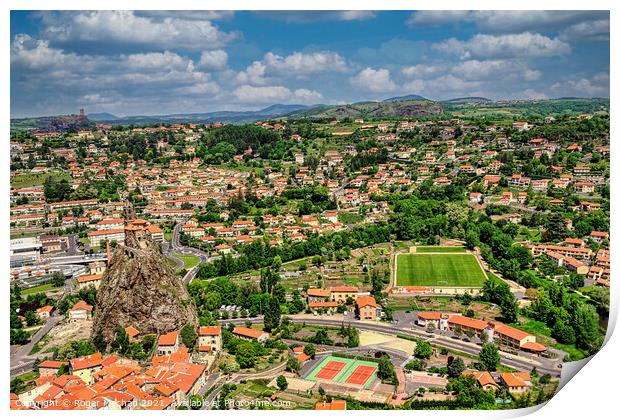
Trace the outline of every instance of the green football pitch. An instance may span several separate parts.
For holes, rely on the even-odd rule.
[[[485,276],[475,257],[470,254],[398,254],[396,261],[396,286],[435,286],[458,287],[481,287],[485,281]]]

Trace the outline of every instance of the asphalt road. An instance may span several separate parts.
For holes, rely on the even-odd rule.
[[[416,337],[451,350],[466,353],[476,357],[480,350],[479,345],[427,332],[421,329],[408,328],[397,324],[384,324],[380,323],[374,324],[357,321],[347,321],[351,326],[362,329],[394,335],[399,334],[404,334]],[[560,376],[561,370],[558,366],[559,361],[531,355],[529,359],[513,355],[500,351],[501,361],[503,365],[517,369],[529,371],[535,366],[540,373],[548,373],[554,376]],[[307,324],[339,327],[343,321],[330,319],[324,319],[316,317],[311,317],[303,318],[300,317],[291,319],[294,322],[306,322]]]
[[[64,317],[61,315],[56,314],[48,319],[43,327],[42,327],[33,335],[28,343],[20,346],[11,347],[10,355],[11,365],[11,377],[13,377],[27,371],[31,370],[34,364],[34,358],[29,357],[28,355],[36,343],[38,343],[49,331],[61,321]]]
[[[450,350],[465,353],[476,357],[480,351],[480,345],[434,333],[428,333],[424,329],[400,324],[372,323],[355,320],[346,320],[345,323],[358,329],[378,332],[390,335],[404,334],[425,340],[432,344],[444,347]],[[534,356],[525,357],[520,355],[513,355],[500,351],[502,365],[529,372],[534,366],[541,373],[547,373],[558,378],[561,372],[558,360]],[[344,321],[336,319],[327,319],[316,316],[294,316],[290,318],[293,323],[305,323],[309,325],[340,327]],[[224,325],[231,323],[238,325],[243,325],[247,319],[221,320],[220,322]],[[260,322],[262,318],[251,318],[251,322]],[[389,353],[385,348],[376,349]]]
[[[214,401],[216,400],[224,384],[235,384],[240,382],[243,380],[247,380],[265,378],[272,378],[276,375],[283,372],[286,369],[287,359],[279,364],[269,369],[260,372],[252,373],[235,373],[237,374],[219,376],[218,380],[215,382],[216,387],[206,399],[204,400],[202,408],[204,410],[208,410],[213,408]],[[214,384],[212,383],[208,388],[206,383],[202,390],[207,391]]]
[[[188,271],[183,278],[183,281],[186,285],[190,283],[196,275],[200,265],[218,258],[216,257],[211,257],[205,252],[195,248],[182,245],[180,242],[180,235],[183,223],[184,222],[180,222],[175,225],[172,234],[172,238],[169,246],[164,249],[164,254],[168,257],[174,260],[177,264],[176,270],[181,270],[184,266],[184,262],[172,254],[174,253],[186,255],[193,255],[199,259],[199,263],[190,269]]]

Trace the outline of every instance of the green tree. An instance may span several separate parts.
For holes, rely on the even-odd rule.
[[[61,287],[64,285],[65,281],[65,277],[63,273],[61,272],[55,272],[52,276],[51,280],[54,287]]]
[[[203,400],[202,396],[198,395],[194,395],[190,396],[188,401],[189,403],[189,407],[193,410],[198,410],[202,408],[203,404]]]
[[[107,344],[103,335],[101,331],[100,331],[92,338],[92,343],[99,352],[105,352],[107,348]]]
[[[582,303],[576,306],[573,316],[573,327],[575,332],[576,344],[579,348],[583,349],[591,353],[599,349],[600,345],[600,338],[598,330],[598,326],[599,318],[595,308],[591,305]]]
[[[425,359],[430,359],[430,356],[431,358],[433,352],[432,347],[429,343],[425,341],[420,340],[416,342],[416,347],[414,351],[414,355],[416,358]]]
[[[294,373],[298,373],[301,367],[299,360],[295,357],[290,355],[287,361],[287,365],[286,369],[290,372]]]
[[[250,342],[245,341],[236,346],[236,350],[235,357],[237,362],[241,368],[250,368],[255,366],[258,360],[258,355],[254,345]]]
[[[33,312],[35,311],[26,311],[24,314],[25,320],[26,318],[26,323],[28,326],[32,326],[37,324],[38,322],[39,324],[39,319],[35,313]]]
[[[198,337],[194,325],[190,324],[186,324],[180,331],[181,339],[184,345],[191,351],[194,347],[196,343]]]
[[[264,316],[264,329],[269,332],[275,329],[280,325],[281,317],[281,312],[279,300],[275,297],[269,297],[269,304]]]
[[[331,345],[333,345],[333,341],[328,335],[326,330],[322,328],[318,329],[313,337],[310,337],[309,341],[316,344]]]
[[[277,385],[280,390],[283,391],[288,388],[288,382],[286,378],[282,375],[281,375],[277,377],[276,382]]]
[[[384,355],[379,358],[378,364],[377,377],[385,382],[389,381],[394,380],[396,376],[395,374],[394,367],[389,357]]]
[[[311,358],[314,359],[316,353],[316,349],[314,345],[311,343],[307,344],[306,344],[303,350],[304,353]]]
[[[554,326],[552,330],[552,336],[561,343],[568,344],[574,344],[576,340],[576,336],[573,328],[562,320],[558,320]]]
[[[115,330],[115,338],[112,344],[112,349],[122,355],[127,355],[129,348],[129,339],[128,335],[123,327],[119,325]]]
[[[492,371],[496,371],[500,363],[500,357],[498,349],[496,345],[491,343],[487,343],[483,345],[483,346],[479,354],[479,359],[483,370]]]
[[[510,323],[514,323],[518,321],[519,308],[518,303],[515,297],[512,294],[510,297],[503,300],[500,304],[501,313],[503,318],[505,322]]]
[[[451,379],[452,378],[460,376],[465,369],[465,365],[463,359],[459,358],[461,357],[457,357],[452,360],[452,362],[447,365],[448,375]]]
[[[24,344],[28,342],[29,336],[28,332],[24,331],[24,330],[20,328],[18,329],[11,329],[10,332],[10,343],[11,345],[20,344],[18,345]]]

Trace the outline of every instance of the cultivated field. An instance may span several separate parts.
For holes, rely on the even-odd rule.
[[[399,254],[396,258],[396,286],[435,286],[458,287],[481,287],[486,277],[474,255],[464,253],[428,254]]]

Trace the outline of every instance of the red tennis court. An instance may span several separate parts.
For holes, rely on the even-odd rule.
[[[315,374],[315,378],[330,380],[334,378],[343,368],[346,364],[345,362],[333,361],[329,361],[326,365],[322,367],[320,371]]]
[[[368,379],[373,375],[376,370],[376,368],[372,366],[368,366],[360,365],[349,375],[345,382],[348,384],[361,385],[365,384]]]

